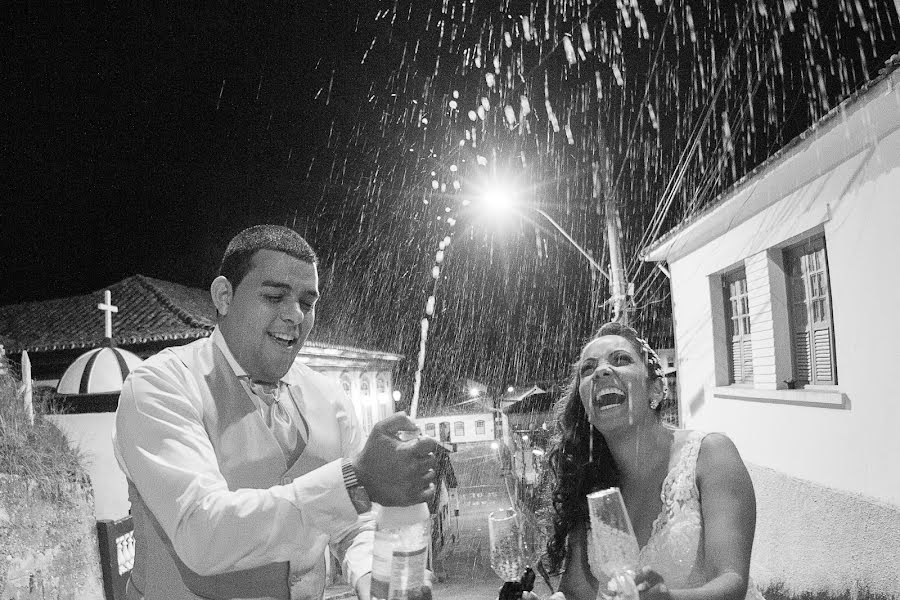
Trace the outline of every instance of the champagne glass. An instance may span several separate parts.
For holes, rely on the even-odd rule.
[[[597,598],[602,599],[618,596],[625,600],[638,600],[639,595],[634,582],[634,577],[638,566],[639,548],[619,487],[608,488],[587,495],[595,563],[601,569],[600,573],[593,573],[598,580],[599,586]]]
[[[526,560],[526,553],[521,526],[520,515],[512,508],[491,512],[488,518],[490,553],[490,564],[495,573],[505,582],[518,581],[523,574],[527,565]]]

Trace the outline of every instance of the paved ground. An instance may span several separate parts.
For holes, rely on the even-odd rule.
[[[502,581],[490,568],[487,523],[489,513],[510,505],[496,453],[487,443],[462,447],[450,457],[457,477],[460,514],[457,520],[456,541],[451,552],[439,566],[439,577],[433,588],[436,599],[454,600],[458,599],[487,600],[495,598]]]
[[[499,589],[503,582],[490,568],[490,559],[488,533],[488,515],[493,511],[509,507],[511,502],[501,470],[498,453],[490,448],[489,444],[472,444],[461,448],[450,457],[457,477],[460,512],[458,520],[458,538],[453,553],[445,559],[440,579],[433,586],[435,600],[495,600]],[[549,595],[550,589],[539,578],[534,591],[542,596]]]
[[[436,564],[438,577],[433,586],[434,600],[495,600],[502,581],[490,568],[487,520],[490,512],[511,506],[496,451],[491,451],[489,444],[472,444],[461,448],[450,457],[457,477],[460,512],[455,530],[456,542],[452,551]],[[353,597],[349,588],[331,588],[326,596],[330,599]],[[551,592],[539,577],[534,590],[541,596],[547,596]]]

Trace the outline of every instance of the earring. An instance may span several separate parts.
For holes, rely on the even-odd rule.
[[[649,405],[652,410],[657,410],[661,403],[663,395],[661,394],[654,394],[650,400]]]
[[[593,427],[588,423],[589,448],[589,455],[588,462],[591,463],[593,462]]]

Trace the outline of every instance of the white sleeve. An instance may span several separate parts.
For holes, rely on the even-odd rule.
[[[189,374],[180,362],[160,360],[137,368],[124,384],[116,417],[114,444],[120,464],[169,538],[182,561],[200,575],[215,574],[289,560],[299,550],[305,550],[303,543],[317,534],[338,535],[357,522],[357,515],[343,485],[340,460],[336,460],[290,482],[265,489],[229,490],[203,425],[199,392]]]
[[[355,587],[358,579],[372,570],[372,557],[375,523],[373,513],[370,511],[361,515],[353,525],[331,536],[330,548],[342,563],[343,572],[351,585]],[[341,432],[343,457],[354,458],[363,448],[366,438],[358,421],[354,407],[341,386],[335,383],[333,393],[337,399],[336,414]]]

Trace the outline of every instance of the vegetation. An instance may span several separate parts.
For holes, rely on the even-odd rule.
[[[82,453],[70,444],[67,438],[46,416],[50,410],[49,393],[36,393],[34,404],[34,426],[30,425],[26,416],[20,392],[21,382],[14,374],[5,357],[0,356],[0,476],[11,475],[20,477],[34,484],[38,492],[45,497],[57,497],[65,495],[70,483],[87,480]]]

